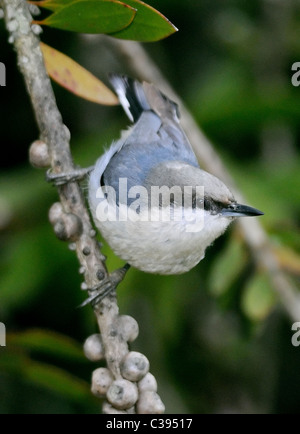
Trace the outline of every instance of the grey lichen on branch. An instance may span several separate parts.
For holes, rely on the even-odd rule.
[[[9,37],[8,41],[13,44],[17,55],[18,66],[23,76],[40,132],[39,142],[34,144],[31,148],[30,158],[34,160],[34,165],[43,167],[49,162],[53,173],[71,172],[75,169],[70,150],[70,134],[68,129],[64,124],[59,110],[57,106],[51,83],[45,68],[37,31],[31,25],[32,20],[28,3],[24,0],[0,0]],[[60,201],[50,209],[50,218],[60,238],[70,242],[74,245],[80,265],[80,269],[84,276],[86,288],[93,288],[109,277],[95,234],[80,186],[77,182],[70,182],[57,187]],[[124,381],[131,384],[129,389],[118,389],[114,381],[123,381],[120,367],[123,360],[129,352],[127,342],[131,340],[126,336],[129,326],[123,330],[122,325],[122,317],[119,313],[115,292],[113,292],[93,306],[99,327],[107,366],[111,374],[112,384],[110,388],[110,395],[120,398],[122,390],[126,399],[124,411],[131,407],[138,401],[138,388],[135,382]],[[116,397],[116,404],[119,410],[122,406]],[[105,406],[114,412],[112,404]],[[160,412],[164,407],[160,405]],[[130,412],[136,411],[130,408]],[[127,395],[133,393],[132,397]]]
[[[10,35],[9,40],[13,42],[17,55],[18,66],[24,78],[27,89],[40,132],[40,140],[47,145],[51,165],[53,173],[69,172],[75,169],[70,151],[70,134],[68,129],[64,124],[56,103],[50,80],[45,68],[39,39],[31,28],[32,17],[29,12],[28,5],[25,1],[13,0],[1,0],[7,29]],[[81,229],[78,233],[75,241],[77,254],[80,263],[85,269],[84,276],[88,288],[92,287],[99,282],[96,271],[102,270],[104,278],[108,274],[95,237],[91,236],[93,229],[80,187],[75,181],[58,187],[59,197],[64,214],[78,219]],[[82,254],[86,248],[90,251],[89,255]]]

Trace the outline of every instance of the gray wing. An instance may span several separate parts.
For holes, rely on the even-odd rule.
[[[142,185],[150,170],[165,161],[178,161],[190,164],[195,167],[199,167],[196,157],[188,140],[180,125],[177,105],[160,92],[157,88],[147,83],[142,84],[125,77],[113,75],[112,83],[127,114],[130,113],[130,118],[136,121],[133,127],[127,132],[126,137],[121,139],[115,146],[115,151],[103,172],[103,184],[112,186],[117,190],[119,178],[127,178],[129,188],[136,185]]]

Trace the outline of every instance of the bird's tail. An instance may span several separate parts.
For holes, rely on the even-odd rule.
[[[110,81],[118,96],[120,102],[129,119],[133,122],[137,121],[143,111],[152,110],[161,117],[165,118],[170,117],[173,119],[179,117],[178,108],[176,104],[159,91],[156,87],[145,82],[143,83],[126,76],[117,74],[110,74]]]

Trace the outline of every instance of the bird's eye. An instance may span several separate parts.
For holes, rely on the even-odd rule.
[[[207,198],[204,198],[204,209],[208,211],[211,209],[212,202]]]
[[[193,197],[192,206],[193,209],[198,208],[203,209],[204,200],[202,199],[196,199],[196,198],[194,199]]]

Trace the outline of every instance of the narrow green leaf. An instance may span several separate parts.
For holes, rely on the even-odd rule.
[[[124,0],[128,5],[136,9],[137,11],[136,15],[131,25],[117,32],[112,33],[109,35],[117,38],[134,40],[144,42],[153,42],[167,37],[174,33],[178,30],[166,17],[154,8],[139,0]]]
[[[210,290],[214,295],[219,296],[227,291],[233,284],[243,270],[247,262],[247,254],[240,240],[235,237],[232,237],[224,250],[216,258],[213,263],[209,278],[209,284]]]
[[[35,362],[31,361],[26,368],[24,373],[24,377],[34,384],[44,388],[68,399],[73,402],[80,402],[84,399],[90,399],[90,387],[88,383],[72,375],[68,372],[55,366],[39,362]]]
[[[94,34],[103,33],[110,33],[122,30],[123,29],[130,25],[136,14],[136,10],[127,4],[114,0],[78,0],[58,10],[42,21],[34,21],[34,23],[41,25],[46,25],[52,27],[75,32],[90,33]]]
[[[37,329],[32,329],[24,332],[16,333],[11,333],[9,336],[9,340],[10,344],[17,345],[24,349],[58,357],[70,360],[81,362],[85,360],[83,353],[82,346],[67,336],[49,330]]]
[[[245,313],[251,320],[256,321],[260,321],[264,319],[270,312],[274,306],[276,301],[276,297],[274,291],[271,286],[269,278],[265,272],[257,272],[249,282],[245,289],[242,299],[242,308]]]
[[[51,264],[47,264],[43,258],[43,252],[42,254],[43,244],[39,240],[45,235],[44,228],[37,227],[33,230],[29,230],[25,233],[20,233],[15,237],[10,240],[9,248],[7,252],[9,258],[13,258],[0,274],[1,302],[1,308],[7,313],[11,309],[22,306],[25,303],[29,303],[39,292],[41,284],[51,270]],[[22,270],[22,273],[17,273],[12,270]],[[30,250],[30,255],[27,254]]]
[[[37,6],[55,12],[53,11],[57,11],[76,1],[77,0],[50,0],[32,1],[31,0],[27,3],[33,4]]]
[[[1,353],[0,362],[0,371],[8,373],[12,375],[17,379],[20,377],[21,381],[27,380],[31,385],[35,385],[68,400],[73,403],[90,405],[94,402],[94,398],[90,392],[90,386],[87,382],[63,369],[56,367],[56,366],[33,360],[26,354],[10,344],[7,348],[7,350]]]
[[[25,368],[29,360],[28,356],[17,348],[10,346],[9,341],[7,341],[7,346],[3,352],[0,348],[0,371],[15,375],[24,376]]]

